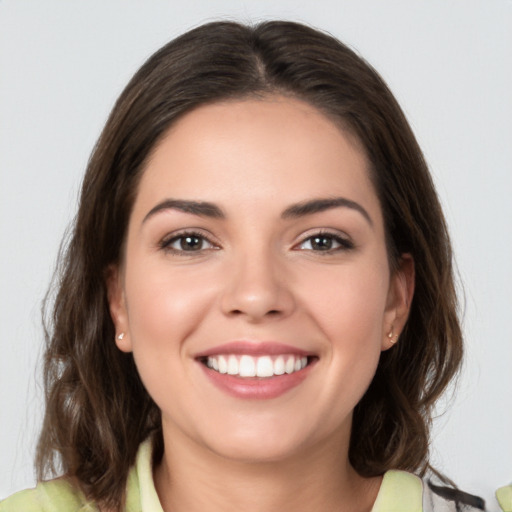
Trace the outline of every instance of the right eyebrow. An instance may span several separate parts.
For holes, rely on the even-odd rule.
[[[372,219],[366,209],[358,203],[349,199],[342,197],[334,197],[332,198],[320,198],[302,202],[292,205],[285,210],[282,214],[282,218],[296,218],[322,212],[331,209],[341,207],[353,209],[361,214],[372,228],[374,226]]]
[[[219,207],[213,203],[207,202],[186,200],[170,199],[166,199],[159,203],[150,210],[143,219],[142,223],[145,223],[149,218],[162,211],[171,209],[172,210],[177,210],[182,212],[204,217],[225,219],[225,215]]]

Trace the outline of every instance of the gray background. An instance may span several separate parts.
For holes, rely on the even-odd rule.
[[[284,18],[305,22],[329,31],[356,49],[380,71],[403,106],[429,162],[444,205],[451,231],[466,299],[464,325],[467,347],[466,366],[450,404],[442,403],[435,424],[432,450],[434,463],[466,490],[491,500],[493,490],[512,479],[512,220],[512,1],[508,0],[427,0],[379,1],[307,0],[256,1],[138,1],[134,0],[42,1],[0,0],[0,429],[0,498],[33,484],[32,457],[42,409],[38,371],[42,340],[39,307],[50,279],[61,237],[74,214],[79,185],[90,151],[119,92],[144,59],[170,39],[203,21],[221,18],[255,21],[267,18]]]

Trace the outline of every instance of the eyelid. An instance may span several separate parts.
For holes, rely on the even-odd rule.
[[[333,231],[323,228],[325,229],[319,229],[311,230],[301,235],[299,242],[294,245],[292,249],[301,250],[300,246],[309,240],[315,237],[330,237],[340,244],[340,247],[323,251],[315,251],[312,249],[301,249],[325,254],[332,253],[339,251],[355,249],[355,245],[351,238],[346,234],[339,231]]]
[[[210,234],[206,234],[201,228],[185,228],[166,234],[158,243],[158,248],[164,251],[173,253],[175,254],[188,256],[196,254],[200,254],[210,250],[216,250],[220,248],[219,244],[213,240],[213,238]],[[175,241],[188,236],[201,238],[211,246],[205,249],[201,249],[196,251],[188,251],[175,249],[170,246]]]

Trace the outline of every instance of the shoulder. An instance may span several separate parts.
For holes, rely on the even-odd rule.
[[[34,488],[18,492],[0,502],[0,512],[99,512],[98,506],[87,499],[78,487],[72,483],[71,478],[61,477],[51,480],[41,482]],[[135,465],[130,470],[126,483],[125,508],[127,512],[141,512],[142,508],[156,512],[162,512],[152,480],[152,452],[150,440],[141,444]]]
[[[4,500],[0,502],[0,512],[93,512],[97,511],[96,506],[87,502],[83,494],[66,478],[60,478],[48,481],[41,482],[34,488],[21,491],[16,493]]]
[[[390,510],[397,512],[481,512],[485,510],[485,502],[480,498],[434,481],[429,478],[422,479],[415,475],[404,471],[392,470],[385,473],[379,493],[372,512],[386,512]]]
[[[512,512],[512,484],[499,488],[496,492],[496,497],[501,507],[504,512]]]
[[[422,512],[422,503],[423,487],[422,480],[414,474],[405,471],[391,470],[384,474],[380,490],[377,496],[372,512],[387,512],[391,511],[398,512]]]

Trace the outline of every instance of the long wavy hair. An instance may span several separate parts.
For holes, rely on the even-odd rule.
[[[157,455],[162,453],[161,413],[141,383],[132,356],[117,350],[114,340],[115,333],[107,302],[106,269],[120,262],[128,223],[139,181],[152,150],[176,120],[198,106],[223,100],[277,94],[305,100],[358,138],[371,164],[371,175],[384,216],[389,261],[392,269],[401,254],[410,252],[416,264],[415,294],[408,321],[396,347],[382,353],[373,382],[354,411],[349,455],[352,466],[363,476],[378,476],[390,469],[401,469],[423,474],[428,467],[428,447],[433,405],[458,371],[463,353],[453,274],[451,245],[441,207],[426,162],[401,108],[378,73],[349,47],[327,34],[294,22],[268,21],[251,27],[232,22],[214,22],[195,28],[167,44],[148,59],[122,92],[93,151],[82,186],[78,212],[68,238],[61,251],[53,288],[46,301],[46,350],[44,364],[46,411],[35,464],[40,480],[59,471],[74,479],[89,498],[120,511],[128,473],[140,443],[153,432]]]

